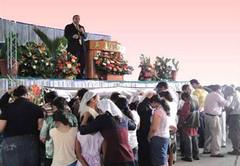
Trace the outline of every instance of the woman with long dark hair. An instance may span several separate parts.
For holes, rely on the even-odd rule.
[[[77,133],[77,128],[68,126],[69,122],[64,113],[63,112],[58,110],[59,111],[54,112],[53,117],[54,120],[56,124],[56,128],[51,129],[50,131],[50,135],[53,140],[53,146],[54,151],[53,156],[53,160],[52,165],[57,166],[64,166],[62,165],[71,166],[75,166],[77,160],[75,152],[75,141]]]
[[[169,132],[170,128],[175,131],[176,131],[176,127],[170,126],[169,120],[170,112],[170,108],[169,106],[164,99],[161,99],[159,95],[154,95],[150,100],[150,104],[152,108],[156,108],[155,112],[154,110],[153,118],[150,131],[148,137],[148,138],[150,142],[150,151],[151,161],[152,165],[162,166],[166,166],[167,164],[167,154],[168,146],[170,139],[170,134]]]
[[[105,150],[104,163],[105,166],[134,166],[134,158],[132,150],[128,143],[128,130],[135,130],[136,126],[134,122],[125,116],[123,114],[119,108],[109,99],[105,99],[100,101],[98,105],[98,109],[104,114],[97,116],[97,118],[89,124],[87,124],[88,118],[91,116],[89,112],[85,112],[83,120],[80,127],[80,132],[82,135],[94,133],[100,131],[103,137],[106,144]]]
[[[135,166],[138,166],[138,149],[137,132],[136,134],[138,127],[139,129],[140,122],[140,118],[138,114],[135,110],[133,111],[130,110],[127,99],[123,97],[119,97],[116,101],[115,103],[118,107],[123,113],[125,115],[129,118],[133,120],[137,126],[137,128],[133,131],[128,131],[128,142],[132,149],[134,154],[134,160]]]
[[[168,91],[161,91],[159,94],[162,99],[164,99],[169,106],[171,114],[170,113],[169,121],[170,125],[175,126],[176,128],[177,124],[177,120],[178,122],[177,115],[177,111],[178,103],[177,103],[174,101],[172,96],[170,92]],[[176,149],[177,151],[176,144],[176,132],[174,132],[170,130],[170,142],[168,148],[168,154],[169,166],[173,166],[174,162],[174,159],[176,162]]]

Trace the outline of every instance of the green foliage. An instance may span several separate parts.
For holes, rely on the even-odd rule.
[[[176,71],[180,70],[179,69],[178,66],[179,65],[179,61],[176,61],[176,59],[172,59],[172,63],[174,66]]]
[[[159,81],[172,81],[172,76],[171,74],[173,70],[179,71],[177,70],[179,70],[178,65],[179,65],[179,61],[176,61],[176,59],[173,59],[162,57],[157,56],[156,59],[154,66],[155,66],[158,78],[159,78]],[[172,64],[169,64],[169,62],[172,62]]]
[[[19,75],[25,77],[33,77],[48,78],[52,78],[56,77],[55,74],[55,72],[53,72],[55,68],[55,63],[54,58],[49,55],[51,54],[47,54],[47,50],[44,44],[37,44],[33,42],[29,42],[25,44],[27,45],[21,47],[22,57],[22,58],[19,64]]]
[[[51,55],[51,56],[55,56],[61,43],[61,41],[60,43],[61,38],[56,38],[53,40],[52,40],[45,34],[39,29],[36,28],[32,30],[34,30],[34,31],[39,37],[46,46],[48,50]]]
[[[154,65],[157,73],[158,79],[159,77],[159,81],[171,81],[172,79],[171,73],[172,71],[172,67],[169,65],[168,64],[171,60],[171,59],[163,57],[158,57],[157,55],[156,60]]]

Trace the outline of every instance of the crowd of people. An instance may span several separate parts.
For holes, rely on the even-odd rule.
[[[27,89],[22,85],[10,90],[4,94],[0,100],[1,115],[0,116],[0,131],[2,134],[3,140],[1,144],[1,156],[4,166],[51,166],[167,166],[172,166],[176,161],[178,146],[181,153],[182,159],[187,162],[191,162],[195,160],[200,160],[199,152],[199,148],[203,148],[203,153],[208,154],[212,157],[225,157],[221,152],[221,148],[226,147],[226,135],[227,126],[229,126],[229,137],[232,141],[233,151],[229,152],[230,155],[236,155],[240,154],[240,94],[239,89],[231,86],[226,86],[212,85],[206,88],[200,85],[198,81],[194,79],[188,84],[182,86],[182,91],[173,91],[166,82],[159,82],[155,89],[143,92],[139,92],[136,96],[132,96],[131,104],[127,97],[117,92],[113,92],[110,96],[105,96],[102,100],[97,93],[84,88],[79,90],[70,102],[53,91],[46,93],[44,97],[46,103],[42,106],[35,105],[27,97]],[[9,100],[13,95],[14,101],[10,103]]]

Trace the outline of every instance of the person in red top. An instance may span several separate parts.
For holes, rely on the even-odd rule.
[[[183,134],[182,137],[184,144],[184,156],[186,156],[182,158],[182,160],[192,162],[194,158],[194,160],[200,160],[199,155],[198,139],[197,136],[198,132],[198,128],[192,127],[186,127],[185,128],[184,123],[191,113],[195,111],[198,111],[199,107],[197,102],[195,102],[188,93],[183,93],[182,96],[182,98],[185,102],[180,112],[179,123],[179,127],[182,127]]]

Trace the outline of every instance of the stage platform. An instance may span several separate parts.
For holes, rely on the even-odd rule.
[[[8,87],[22,85],[29,86],[35,84],[39,85],[42,88],[52,89],[62,91],[66,91],[70,93],[71,94],[79,89],[84,88],[91,89],[99,92],[108,91],[121,91],[125,89],[125,91],[137,91],[141,90],[152,89],[156,86],[158,82],[149,81],[115,81],[93,80],[77,80],[55,79],[51,79],[23,78],[12,79],[4,78],[0,78],[0,96],[1,96],[10,88]],[[188,83],[187,81],[175,81],[173,82],[168,82],[170,88],[176,91],[182,90],[181,89],[182,85]]]

